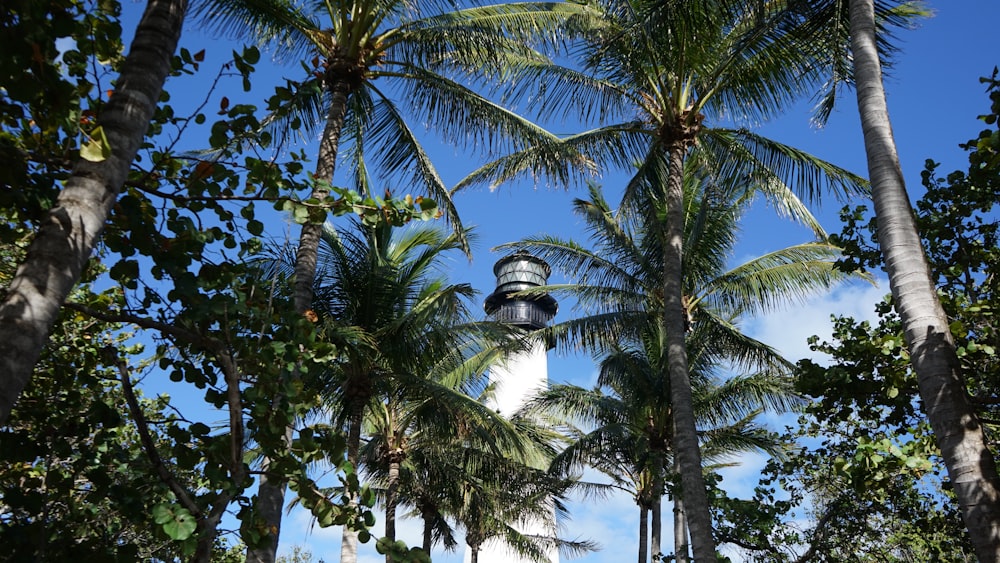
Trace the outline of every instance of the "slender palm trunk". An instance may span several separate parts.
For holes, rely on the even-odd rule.
[[[400,465],[398,454],[394,454],[389,464],[386,503],[385,512],[386,512],[385,533],[386,538],[391,542],[395,542],[396,538],[396,510],[398,502],[398,492]],[[393,563],[393,559],[390,553],[386,553],[386,563]]]
[[[347,459],[357,471],[359,459],[361,429],[363,421],[365,402],[357,397],[353,397],[354,402],[350,416],[347,443]],[[342,532],[341,563],[356,563],[357,557],[358,532],[349,525],[345,525]],[[351,495],[350,506],[356,506],[357,500],[357,494],[352,492]]]
[[[662,524],[661,519],[662,497],[658,495],[653,499],[651,510],[650,525],[651,528],[650,533],[650,548],[651,560],[661,553],[661,536]]]
[[[433,540],[433,521],[434,515],[429,506],[424,506],[422,510],[423,521],[423,525],[422,548],[427,555],[430,556]]]
[[[942,308],[924,255],[909,198],[904,183],[889,119],[876,43],[873,0],[850,0],[851,32],[859,112],[861,117],[876,216],[878,237],[896,309],[900,316],[925,411],[931,424],[978,558],[981,562],[1000,561],[1000,484],[993,455],[988,448],[980,421],[971,405],[961,376],[947,317]]]
[[[669,145],[669,177],[665,195],[666,214],[663,249],[664,271],[664,324],[675,436],[675,455],[679,461],[683,493],[688,511],[688,520],[696,562],[715,560],[716,552],[706,488],[702,473],[701,458],[696,429],[685,342],[686,326],[686,314],[683,302],[682,270],[683,242],[683,167],[687,144],[680,139]]]
[[[640,499],[639,504],[640,511],[639,526],[639,534],[638,563],[646,563],[649,545],[648,544],[648,509]]]
[[[107,218],[128,175],[132,163],[145,135],[171,65],[171,60],[180,37],[188,2],[184,0],[150,0],[138,25],[113,93],[97,119],[109,142],[111,155],[100,163],[78,159],[69,178],[56,203],[43,220],[0,306],[0,425],[4,424],[31,375],[60,309],[80,275],[102,233]]]
[[[690,560],[689,555],[688,536],[686,522],[686,517],[682,495],[677,491],[674,495],[673,515],[674,521],[674,554],[676,563],[688,563]],[[680,471],[675,458],[675,471]]]
[[[278,545],[286,487],[285,479],[270,479],[263,474],[258,490],[258,510],[272,536],[268,544],[259,548],[247,548],[246,563],[274,563]],[[321,140],[314,179],[332,183],[341,132],[346,114],[347,97],[350,91],[349,81],[343,80],[334,83],[331,87],[332,101]],[[302,227],[295,265],[294,306],[297,314],[303,314],[311,308],[313,297],[313,284],[315,277],[319,243],[322,231],[322,223],[306,222]],[[325,194],[315,185],[309,198],[322,198]],[[291,446],[291,435],[286,438],[286,445]],[[274,397],[274,403],[279,403],[283,397]],[[264,465],[269,465],[266,459]]]
[[[652,478],[653,495],[652,497],[650,527],[651,525],[651,543],[650,548],[651,560],[661,553],[662,525],[662,499],[664,487],[663,477],[664,469],[664,459],[661,451],[658,450],[653,453]]]

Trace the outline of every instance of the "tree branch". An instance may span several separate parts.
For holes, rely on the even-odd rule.
[[[118,355],[116,350],[110,346],[105,348],[105,352],[114,362],[118,370],[123,391],[132,417],[135,421],[141,443],[146,454],[161,481],[167,485],[181,503],[191,514],[200,519],[202,516],[202,512],[187,490],[177,482],[173,475],[167,468],[157,450],[148,429],[148,423],[135,395],[130,379],[126,363]]]

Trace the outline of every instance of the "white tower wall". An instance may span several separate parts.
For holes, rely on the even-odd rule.
[[[536,394],[547,389],[547,347],[542,341],[536,341],[530,349],[512,355],[503,363],[490,367],[490,382],[495,385],[493,406],[503,417],[509,417]],[[520,556],[504,542],[497,539],[491,539],[484,543],[478,555],[478,563],[534,563],[533,560]],[[544,519],[537,518],[514,525],[518,531],[526,535],[551,536],[555,535],[554,508],[550,518]],[[554,545],[547,550],[548,560],[552,563],[559,563],[558,549]],[[464,559],[466,563],[471,563],[471,554],[467,548]]]

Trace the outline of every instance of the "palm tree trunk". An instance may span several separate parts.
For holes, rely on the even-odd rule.
[[[650,534],[651,538],[650,547],[651,560],[655,560],[656,556],[661,553],[661,532],[662,528],[661,517],[662,497],[658,495],[653,500],[651,509],[650,528],[651,526]]]
[[[347,441],[347,459],[357,472],[359,457],[361,429],[364,414],[365,402],[361,401],[358,397],[354,397],[355,404],[351,405],[352,410],[349,421],[349,427]],[[349,525],[345,525],[342,532],[341,563],[356,563],[357,557],[358,532]],[[357,500],[357,493],[351,492],[350,507],[356,506]]]
[[[113,93],[96,121],[106,135],[111,149],[111,156],[98,163],[79,158],[56,203],[43,220],[0,306],[0,425],[5,423],[20,394],[28,382],[60,309],[91,255],[145,135],[171,65],[172,57],[180,37],[188,2],[184,0],[150,0],[138,25]]]
[[[940,304],[924,253],[903,179],[889,119],[876,43],[873,0],[850,0],[850,21],[858,103],[866,149],[879,241],[896,309],[900,316],[924,408],[932,427],[978,558],[982,562],[1000,560],[1000,484],[993,455],[988,448],[980,421],[971,405],[961,376],[947,317]]]
[[[332,100],[320,145],[314,179],[332,183],[341,132],[346,114],[347,97],[350,91],[350,82],[341,79],[331,86]],[[303,314],[311,308],[313,297],[313,286],[316,270],[319,243],[322,231],[322,223],[305,222],[302,227],[295,265],[294,305],[296,313]],[[269,480],[265,475],[261,480],[258,491],[258,510],[268,529],[274,536],[267,546],[247,550],[246,563],[274,563],[278,544],[286,484],[284,480]],[[309,197],[319,199],[326,195],[319,186],[315,186]],[[280,402],[281,397],[275,397],[274,403]],[[290,447],[291,435],[285,442]]]
[[[664,269],[664,326],[675,435],[675,455],[679,461],[683,493],[688,512],[688,520],[696,561],[712,561],[717,557],[708,502],[694,417],[692,392],[685,345],[686,325],[686,312],[683,302],[682,271],[683,241],[683,167],[687,144],[682,140],[676,140],[669,145],[669,175],[665,196],[666,214],[663,249]]]
[[[386,538],[391,542],[395,542],[396,538],[396,510],[398,502],[398,492],[400,465],[398,458],[399,454],[393,453],[389,464],[388,475],[386,503],[385,512],[386,512],[385,533]],[[386,552],[386,563],[393,563],[393,559],[390,553]]]
[[[690,560],[689,555],[688,536],[686,524],[686,517],[683,500],[679,490],[674,493],[673,519],[674,517],[674,554],[676,563],[688,563]],[[675,458],[675,471],[680,471]]]
[[[639,524],[639,536],[638,563],[646,563],[648,550],[648,510],[641,500],[639,502],[640,513]]]
[[[664,459],[661,451],[657,450],[653,452],[652,479],[652,491],[651,520],[650,524],[651,528],[651,543],[650,548],[651,560],[655,561],[656,556],[662,552],[661,546],[662,532],[662,500],[664,485],[663,472],[664,474]]]
[[[422,508],[423,524],[422,550],[430,557],[433,540],[433,520],[434,516],[431,510],[428,506]]]
[[[330,87],[331,103],[320,145],[314,177],[317,181],[332,183],[335,169],[340,137],[347,110],[347,99],[351,91],[350,81],[342,79],[334,82]],[[313,296],[313,286],[316,270],[318,249],[323,223],[305,222],[302,227],[295,266],[294,307],[300,315],[311,307]],[[322,186],[314,185],[310,198],[321,199],[327,195]]]
[[[283,479],[269,477],[267,473],[271,460],[265,457],[262,464],[262,473],[259,482],[256,507],[267,526],[269,538],[266,544],[255,548],[247,548],[245,563],[275,563],[284,505],[284,499],[286,488],[286,483]],[[292,438],[290,427],[285,437],[285,444],[290,445]]]

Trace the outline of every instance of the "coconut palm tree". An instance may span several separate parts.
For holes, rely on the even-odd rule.
[[[742,334],[735,322],[746,315],[763,312],[828,287],[844,276],[832,268],[838,249],[826,243],[809,243],[785,248],[731,269],[725,266],[738,236],[736,226],[753,189],[736,182],[718,183],[703,175],[704,171],[689,163],[685,187],[685,217],[684,328],[692,373],[701,379],[725,362],[748,373],[767,374],[752,380],[758,385],[791,368],[773,349]],[[570,241],[548,236],[530,238],[512,244],[531,252],[577,280],[574,284],[546,286],[545,291],[573,296],[586,316],[546,328],[559,346],[569,349],[583,345],[599,357],[628,361],[637,374],[642,364],[651,370],[663,369],[668,360],[666,328],[663,324],[662,261],[663,240],[658,222],[663,213],[662,205],[648,207],[642,215],[629,216],[612,210],[597,187],[591,186],[591,200],[576,200],[575,209],[582,216],[598,248],[591,250]],[[641,389],[638,381],[629,382],[636,396],[655,398],[642,404],[659,410],[640,415],[636,427],[654,447],[645,449],[656,463],[654,475],[662,474],[667,450],[679,457],[682,449],[674,424],[677,398],[673,393],[674,380],[661,373],[657,379],[650,375],[648,389]],[[633,459],[627,462],[639,474],[646,468]],[[648,363],[640,364],[632,356],[638,350]],[[697,385],[692,385],[692,408],[695,403]],[[661,483],[650,483],[654,493],[662,488]],[[689,501],[688,486],[684,483],[685,501]],[[768,394],[755,396],[758,405]],[[613,373],[630,372],[622,367]]]
[[[879,242],[895,306],[904,326],[904,335],[918,382],[921,399],[961,507],[963,517],[980,560],[1000,560],[1000,478],[981,423],[970,402],[960,370],[949,325],[928,266],[908,196],[891,127],[882,78],[882,65],[894,52],[891,28],[904,26],[916,17],[927,14],[920,2],[894,2],[867,0],[827,0],[820,2],[800,2],[797,7],[812,26],[807,40],[814,44],[819,68],[832,69],[819,118],[828,117],[838,86],[854,85],[866,150]]]
[[[364,423],[384,413],[391,422],[390,435],[405,429],[408,423],[399,426],[400,411],[394,405],[424,403],[422,414],[435,411],[440,418],[457,410],[468,416],[478,416],[479,428],[488,426],[498,433],[507,426],[501,418],[461,393],[464,382],[448,372],[437,378],[427,377],[436,363],[440,365],[466,353],[471,342],[489,332],[488,326],[477,333],[465,329],[468,312],[466,302],[474,293],[469,284],[450,284],[438,274],[441,259],[450,251],[459,251],[467,235],[447,234],[428,225],[398,230],[387,224],[373,226],[356,219],[346,228],[325,227],[318,254],[321,267],[315,280],[313,310],[318,328],[317,338],[336,346],[340,355],[333,366],[322,372],[305,374],[308,384],[320,389],[325,399],[324,413],[347,430],[347,459],[358,468]],[[295,255],[285,252],[268,261],[264,268],[278,271],[277,279],[289,279],[294,275]],[[354,532],[345,528],[345,561],[356,548]],[[504,444],[502,433],[492,438]],[[458,408],[447,401],[463,401]]]
[[[665,359],[657,348],[660,338],[645,338],[643,346],[617,349],[602,360],[596,389],[589,390],[570,385],[555,386],[537,399],[536,407],[552,411],[588,428],[575,431],[576,439],[556,460],[553,468],[558,472],[577,471],[584,466],[594,467],[611,478],[614,486],[633,495],[640,510],[638,562],[644,563],[650,553],[654,555],[661,552],[660,504],[666,489],[667,472],[674,458],[669,390],[659,363]],[[734,378],[722,384],[702,373],[692,371],[703,451],[707,462],[753,450],[780,456],[780,448],[771,435],[752,421],[766,405],[781,408],[796,401],[787,382],[768,373]],[[688,560],[682,553],[685,541],[675,544],[675,558]]]
[[[906,189],[890,124],[876,45],[873,1],[850,0],[851,41],[858,105],[864,136],[879,242],[896,310],[899,314],[924,408],[932,427],[962,511],[963,518],[980,561],[1000,561],[1000,477],[981,422],[971,403],[960,369],[948,318],[941,305],[916,226],[914,215]]]
[[[743,177],[781,211],[803,218],[809,217],[792,191],[814,201],[828,187],[841,193],[859,190],[861,180],[802,152],[729,124],[756,124],[776,115],[810,88],[816,78],[809,54],[794,31],[795,18],[783,2],[744,2],[640,0],[595,0],[588,5],[602,17],[575,20],[573,30],[581,39],[577,60],[582,71],[541,65],[520,69],[523,79],[539,79],[538,89],[523,89],[529,104],[543,112],[565,112],[584,119],[599,118],[600,127],[559,141],[570,162],[588,161],[600,170],[638,166],[626,189],[623,207],[636,209],[656,204],[666,211],[657,223],[662,230],[661,289],[674,410],[677,445],[696,557],[707,561],[715,556],[710,517],[701,471],[684,339],[686,313],[683,282],[683,182],[685,161],[696,161],[711,175],[722,178]],[[496,185],[526,172],[560,174],[551,157],[556,148],[546,146],[536,152],[524,150],[479,168],[457,187],[488,181]]]
[[[459,351],[469,350],[470,334],[463,322],[469,318],[465,300],[474,294],[469,284],[449,284],[437,274],[440,259],[449,251],[460,251],[463,237],[426,226],[405,229],[394,236],[392,226],[366,227],[355,221],[354,229],[325,230],[322,240],[313,307],[326,336],[342,351],[337,364],[316,383],[323,388],[331,415],[347,428],[348,460],[358,467],[365,420],[383,420],[390,426],[382,426],[388,453],[406,454],[400,443],[411,423],[400,420],[402,404],[418,405],[416,422],[437,422],[433,432],[454,434],[459,428],[471,428],[471,432],[488,432],[491,443],[516,449],[516,439],[505,421],[494,412],[462,393],[462,380],[456,378],[454,364],[449,364]],[[345,528],[345,550],[353,553],[353,535]],[[433,378],[435,365],[451,367]],[[466,364],[466,373],[475,373],[475,364]],[[476,356],[480,362],[488,361],[489,353]]]
[[[555,525],[540,534],[527,534],[519,528],[526,522],[552,521],[554,514],[556,521],[569,517],[565,499],[569,491],[577,485],[577,481],[556,475],[522,459],[516,459],[473,448],[463,448],[463,455],[459,458],[465,479],[459,483],[462,501],[452,515],[463,529],[471,563],[477,563],[481,549],[489,542],[498,542],[516,556],[512,559],[548,563],[555,552],[571,557],[596,549],[592,541],[561,538]],[[533,424],[522,419],[520,425]]]
[[[365,418],[366,442],[360,457],[362,466],[375,484],[383,486],[386,517],[385,538],[395,542],[396,508],[402,503],[418,506],[425,523],[424,549],[430,554],[430,542],[435,523],[445,538],[451,537],[451,529],[440,529],[440,518],[445,506],[458,506],[458,501],[438,500],[427,486],[432,482],[415,482],[421,478],[433,478],[442,473],[441,467],[427,467],[428,462],[442,463],[442,455],[448,448],[459,449],[477,448],[511,460],[525,459],[527,453],[533,449],[511,424],[498,424],[497,413],[476,399],[486,388],[486,372],[509,348],[521,345],[519,341],[510,342],[510,329],[499,323],[450,324],[444,333],[428,332],[425,336],[429,341],[443,336],[453,347],[433,345],[425,348],[426,355],[386,359],[393,366],[390,391],[387,397],[375,397]],[[448,479],[457,484],[469,477],[461,473],[449,473]]]

